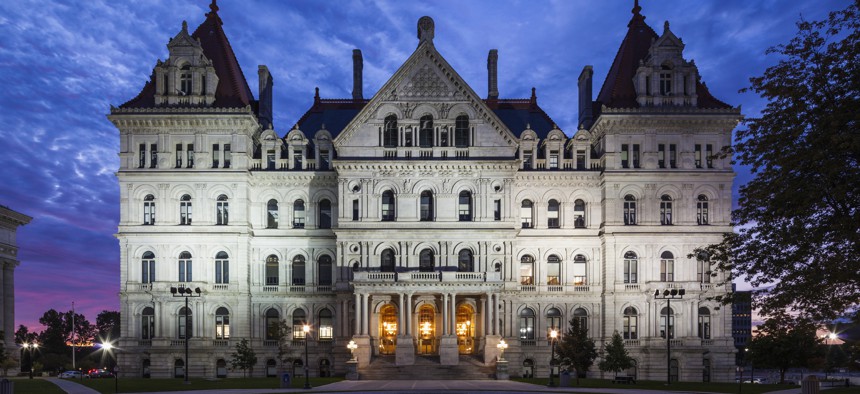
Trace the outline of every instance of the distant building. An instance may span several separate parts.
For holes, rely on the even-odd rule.
[[[33,218],[0,205],[0,297],[0,316],[2,316],[2,335],[2,345],[10,349],[14,348],[15,313],[14,270],[21,263],[18,259],[18,248],[16,238],[18,227],[29,223]]]
[[[193,32],[186,25],[168,42],[168,58],[156,62],[149,81],[135,98],[111,110],[109,117],[120,133],[120,219],[117,237],[120,243],[122,327],[120,373],[158,377],[182,376],[187,369],[193,377],[238,376],[225,368],[238,340],[248,339],[260,359],[255,375],[276,373],[276,323],[284,319],[294,327],[294,368],[302,371],[303,323],[312,325],[310,374],[344,374],[348,341],[355,340],[360,373],[390,379],[407,370],[427,378],[434,368],[452,378],[475,365],[494,367],[503,339],[512,376],[548,376],[551,328],[565,332],[571,319],[581,320],[601,348],[618,331],[636,364],[629,374],[654,380],[727,381],[733,377],[734,361],[729,312],[710,299],[726,293],[725,274],[687,255],[697,247],[718,242],[730,230],[733,172],[729,159],[716,156],[741,118],[740,110],[711,96],[693,61],[684,59],[685,44],[664,24],[659,35],[635,6],[630,22],[608,34],[626,33],[595,101],[592,89],[593,68],[588,66],[579,74],[579,120],[565,132],[539,107],[535,91],[526,99],[499,98],[496,50],[489,50],[487,64],[489,87],[485,98],[474,91],[434,46],[434,20],[423,16],[418,22],[418,47],[370,99],[362,95],[362,54],[355,49],[352,98],[322,99],[318,91],[306,113],[286,130],[272,126],[272,76],[266,66],[258,66],[259,90],[255,100],[226,36],[216,4]],[[200,288],[203,296],[186,301],[171,295],[170,288]],[[654,292],[684,289],[684,299],[654,300]],[[187,361],[182,350],[187,341],[192,350]],[[664,354],[671,339],[671,362]],[[594,367],[588,375],[606,377]]]
[[[732,290],[735,294],[734,301],[732,305],[732,336],[734,340],[734,345],[737,350],[736,359],[736,365],[744,365],[745,350],[752,336],[752,320],[751,291],[736,291],[736,285],[732,284]]]

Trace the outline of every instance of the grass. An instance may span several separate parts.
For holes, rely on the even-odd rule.
[[[121,378],[117,382],[113,379],[86,379],[76,381],[102,393],[115,393],[115,384],[119,384],[119,391],[124,393],[135,392],[170,391],[208,390],[227,389],[271,389],[280,388],[279,379],[275,378],[239,378],[217,379],[190,379],[190,384],[186,385],[182,379],[169,378],[165,379]],[[310,384],[315,387],[333,383],[344,379],[339,377],[317,378],[311,377]],[[304,384],[304,379],[292,380],[291,388],[302,388]]]
[[[577,386],[575,379],[571,379],[571,388],[613,388],[618,389],[629,388],[666,391],[691,391],[725,393],[738,393],[738,383],[714,383],[692,382],[673,382],[671,386],[666,386],[664,381],[637,381],[636,384],[613,384],[611,379],[580,379]],[[745,394],[757,394],[795,388],[799,386],[789,385],[767,384],[749,384],[742,384],[742,392]],[[544,386],[548,383],[548,378],[512,378],[512,380]],[[840,393],[837,391],[826,390],[830,394],[835,394]],[[554,380],[558,385],[558,379]]]
[[[54,384],[45,380],[39,379],[17,378],[10,378],[9,380],[13,382],[14,386],[14,393],[19,394],[65,394],[65,391],[64,391]]]

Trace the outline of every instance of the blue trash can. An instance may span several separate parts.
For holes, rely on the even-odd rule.
[[[291,386],[291,375],[288,373],[283,373],[281,376],[281,388],[290,388]]]

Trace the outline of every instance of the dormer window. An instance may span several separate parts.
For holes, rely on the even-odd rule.
[[[467,115],[461,115],[456,118],[455,131],[455,147],[469,147],[469,119]]]
[[[433,119],[431,115],[426,115],[421,117],[420,121],[419,142],[419,146],[423,148],[429,147],[433,147],[433,134],[434,130],[433,125]]]
[[[666,65],[661,66],[660,79],[660,94],[664,96],[668,96],[672,94],[672,69]]]
[[[186,65],[181,68],[180,75],[180,94],[184,95],[188,95],[192,94],[192,74],[189,65]]]
[[[397,146],[398,138],[398,130],[397,117],[394,115],[390,115],[385,118],[384,122],[384,126],[382,142],[383,142],[383,147],[389,148],[393,148]]]

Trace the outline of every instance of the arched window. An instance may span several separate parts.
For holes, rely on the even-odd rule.
[[[327,359],[321,359],[319,362],[319,376],[322,377],[330,377],[331,375],[331,362]]]
[[[523,200],[521,206],[521,218],[522,228],[533,228],[533,205],[532,201],[528,200]]]
[[[703,195],[699,195],[697,203],[697,225],[709,225],[709,202],[707,196]]]
[[[217,197],[216,208],[216,225],[228,225],[229,208],[227,196],[223,194]]]
[[[420,252],[419,259],[419,272],[433,272],[435,264],[434,257],[434,253],[429,249],[425,249]]]
[[[190,225],[192,221],[192,204],[190,195],[185,194],[180,199],[180,225]]]
[[[559,211],[559,202],[554,199],[550,199],[547,205],[547,224],[548,228],[560,228]]]
[[[586,228],[586,205],[584,201],[580,199],[576,199],[574,203],[574,226],[577,228]]]
[[[153,225],[155,221],[155,200],[154,196],[150,194],[144,197],[143,212],[143,225]]]
[[[660,94],[663,96],[669,96],[673,94],[672,83],[672,69],[667,65],[661,66],[660,79]]]
[[[672,210],[672,198],[667,195],[662,195],[660,205],[660,219],[662,225],[673,225]]]
[[[674,257],[672,253],[665,250],[661,255],[660,270],[660,280],[663,282],[670,282],[674,281]]]
[[[218,359],[216,362],[216,378],[226,378],[227,376],[227,364],[225,360],[223,359]]]
[[[381,255],[381,259],[380,272],[395,272],[395,260],[394,253],[392,249],[385,249]]]
[[[419,141],[419,147],[432,147],[434,140],[434,134],[433,119],[431,115],[425,115],[420,118]]]
[[[308,324],[305,311],[302,309],[296,309],[293,313],[293,323],[292,321],[293,329],[293,339],[301,339],[305,338],[305,333],[302,327],[306,324]]]
[[[293,228],[300,229],[305,227],[306,212],[305,211],[305,204],[302,198],[294,201],[293,208]]]
[[[702,339],[711,339],[711,318],[709,309],[706,307],[700,307],[698,310],[698,337]]]
[[[274,229],[278,228],[279,212],[278,202],[274,199],[270,199],[267,204],[267,228]]]
[[[305,260],[304,256],[298,255],[293,258],[292,265],[292,285],[299,285],[297,286],[305,285],[305,280],[306,276],[305,269]]]
[[[523,361],[523,370],[522,377],[525,378],[533,378],[534,376],[534,361],[531,359],[527,359]]]
[[[519,315],[520,320],[519,329],[520,331],[519,336],[520,340],[535,340],[535,314],[533,310],[529,308],[524,308]]]
[[[387,190],[382,193],[382,221],[395,221],[395,197],[393,191]]]
[[[472,197],[471,192],[463,190],[459,193],[458,206],[459,221],[472,221]]]
[[[331,340],[333,337],[333,315],[332,311],[327,308],[323,308],[319,313],[318,331],[319,339],[324,340]]]
[[[141,274],[141,283],[153,283],[155,280],[155,258],[154,253],[150,252],[145,252],[142,257],[141,264],[142,271]]]
[[[147,307],[143,309],[141,316],[141,339],[147,340],[155,338],[155,327],[154,308],[150,307]]]
[[[632,307],[628,307],[624,310],[622,323],[623,327],[623,339],[638,339],[638,317],[637,310]]]
[[[525,255],[521,257],[520,269],[521,285],[534,285],[534,258],[530,255]]]
[[[666,307],[662,307],[660,314],[660,337],[666,339],[666,326],[668,322],[668,331],[670,339],[674,338],[674,313],[672,309]]]
[[[185,339],[193,337],[193,331],[192,324],[193,320],[192,316],[192,312],[190,308],[183,307],[178,311],[177,328],[177,335],[178,339]]]
[[[185,364],[183,360],[179,359],[177,359],[174,363],[174,377],[176,378],[180,378],[184,377],[185,373]]]
[[[560,259],[557,255],[552,255],[547,258],[547,285],[561,285],[560,274]]]
[[[579,327],[587,329],[588,325],[588,315],[586,310],[582,308],[578,308],[574,310],[573,316],[573,320],[579,325]]]
[[[470,146],[470,141],[469,119],[467,115],[461,115],[456,118],[455,123],[454,142],[456,147],[466,147]]]
[[[332,218],[332,213],[331,202],[327,199],[323,199],[318,203],[319,210],[319,214],[318,227],[323,229],[327,229],[331,228]]]
[[[574,257],[573,266],[573,279],[574,285],[587,285],[587,261],[584,255],[579,254]]]
[[[560,337],[562,331],[561,328],[562,319],[562,315],[559,309],[555,308],[551,308],[547,310],[546,319],[547,339],[551,338],[550,332],[555,329],[559,337]]]
[[[420,199],[420,221],[434,221],[433,196],[432,191],[426,190],[421,192]]]
[[[279,314],[277,310],[273,308],[269,308],[265,314],[265,340],[275,340],[279,339],[280,333],[280,318]]]
[[[266,258],[265,273],[266,281],[266,285],[279,285],[279,261],[278,257],[274,255],[271,255]]]
[[[226,307],[220,307],[216,310],[215,317],[215,339],[229,339],[230,335],[230,331],[229,312]]]
[[[383,146],[389,148],[398,147],[398,128],[397,117],[394,115],[390,115],[385,118],[384,122],[383,139]]]
[[[634,252],[630,251],[625,253],[623,263],[623,279],[624,283],[638,283],[638,255]]]
[[[268,359],[266,362],[266,377],[276,377],[277,375],[277,362],[273,359]]]
[[[215,284],[229,284],[229,261],[228,254],[222,251],[216,254],[215,265]]]
[[[322,286],[331,286],[333,281],[332,258],[327,255],[321,255],[318,261],[318,267],[319,275],[318,284]]]
[[[474,270],[473,254],[471,250],[467,249],[464,249],[459,252],[458,257],[458,272],[473,272]]]
[[[636,205],[636,198],[629,194],[624,197],[623,213],[624,225],[633,225],[637,224]]]
[[[180,253],[178,260],[178,282],[192,282],[192,256],[188,251]]]
[[[182,66],[180,70],[180,84],[179,90],[181,95],[186,96],[192,94],[192,73],[190,67],[187,63],[186,65]]]

